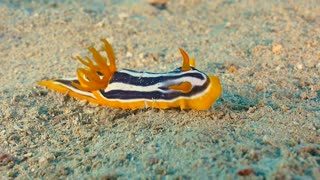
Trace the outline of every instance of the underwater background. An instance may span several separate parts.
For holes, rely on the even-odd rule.
[[[0,0],[0,179],[66,179],[154,179],[158,178],[173,179],[236,179],[240,178],[265,179],[316,179],[320,177],[320,4],[318,0],[299,1],[221,0],[88,0],[80,1],[64,0],[46,1],[34,0],[24,1]],[[178,47],[184,48],[188,54],[196,59],[198,69],[219,77],[223,88],[223,94],[209,110],[205,111],[171,109],[163,110],[149,108],[132,111],[99,106],[75,99],[38,86],[40,80],[76,76],[76,69],[81,66],[76,59],[76,55],[87,56],[87,47],[94,46],[101,50],[100,38],[105,38],[113,45],[118,67],[151,72],[166,72],[181,66],[181,57]]]

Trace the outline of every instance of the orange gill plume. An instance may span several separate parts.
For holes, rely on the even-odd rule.
[[[97,91],[95,90],[103,89],[107,87],[109,81],[116,70],[115,60],[115,56],[112,48],[108,41],[104,39],[100,39],[105,44],[104,49],[108,57],[109,61],[109,65],[108,66],[107,60],[108,59],[104,57],[93,47],[89,47],[88,49],[92,54],[94,61],[94,63],[87,55],[85,60],[78,56],[77,59],[84,65],[88,67],[84,68],[78,68],[77,70],[77,74],[78,82],[71,82],[73,86],[79,89],[79,90],[88,91]]]

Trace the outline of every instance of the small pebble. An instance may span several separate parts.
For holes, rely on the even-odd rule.
[[[119,13],[118,17],[123,20],[124,19],[128,18],[129,16],[129,14],[122,12],[123,13]]]
[[[280,44],[274,44],[272,47],[272,52],[275,53],[276,53],[282,50],[282,45]]]
[[[229,67],[228,71],[232,73],[234,73],[238,71],[238,69],[234,66],[230,66],[232,67]]]
[[[256,87],[257,92],[258,91],[262,91],[264,88],[265,87],[261,84],[258,84]]]
[[[130,132],[132,133],[129,133],[128,138],[132,138],[135,137],[135,133],[134,132]]]
[[[132,53],[128,51],[126,54],[126,57],[130,58],[131,57],[134,55]]]
[[[291,109],[289,108],[291,107],[285,106],[287,105],[283,105],[280,107],[283,112],[285,112]]]
[[[13,177],[14,175],[14,171],[11,170],[7,172],[7,176],[9,177]]]
[[[232,24],[229,22],[228,21],[225,25],[225,28],[227,28],[231,27]]]
[[[105,26],[105,22],[103,21],[101,21],[97,23],[94,25],[94,27],[99,28],[104,27]]]
[[[302,70],[304,67],[305,66],[301,63],[297,63],[299,64],[295,64],[297,65],[295,66],[297,70]]]
[[[143,53],[141,53],[138,55],[139,59],[143,59],[147,56]]]
[[[166,8],[166,3],[169,1],[167,0],[148,0],[148,3],[153,6],[157,8],[162,9]]]
[[[43,166],[47,166],[49,163],[47,158],[43,157],[42,157],[38,160],[39,164],[39,165]]]
[[[33,156],[33,153],[28,153],[23,155],[25,156],[23,157],[29,158]]]
[[[238,170],[237,173],[239,176],[249,176],[256,173],[254,171],[252,168],[243,168],[245,169]]]
[[[256,107],[255,106],[253,107],[249,107],[249,108],[247,112],[248,113],[254,113],[256,111]]]
[[[304,92],[300,94],[301,99],[305,100],[308,99],[308,94],[305,92]]]
[[[265,144],[273,145],[274,144],[270,138],[266,135],[264,135],[262,139],[262,142]]]

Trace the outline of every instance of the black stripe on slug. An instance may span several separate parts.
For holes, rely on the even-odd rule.
[[[156,84],[160,82],[162,82],[170,80],[178,79],[182,77],[193,77],[202,80],[204,80],[204,73],[200,74],[199,72],[181,72],[181,68],[177,68],[176,70],[166,73],[160,73],[140,72],[125,69],[124,71],[119,71],[115,72],[112,78],[109,83],[109,84],[116,83],[124,83],[132,85],[141,86],[148,86]],[[141,76],[135,76],[132,74],[141,74]],[[194,68],[191,69],[194,70],[199,71]]]
[[[159,91],[149,91],[145,92],[135,91],[134,89],[130,90],[111,90],[106,92],[102,90],[100,90],[100,92],[104,97],[108,99],[121,100],[134,100],[138,99],[159,100],[172,100],[179,97],[191,97],[206,90],[209,84],[209,79],[207,78],[206,82],[201,86],[194,86],[190,92],[186,93],[181,92],[177,91],[171,92],[173,91],[167,91],[163,92]]]

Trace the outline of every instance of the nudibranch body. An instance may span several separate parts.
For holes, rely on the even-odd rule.
[[[84,100],[101,105],[105,105],[116,108],[129,109],[147,108],[148,107],[165,109],[168,108],[179,107],[182,109],[188,109],[205,110],[211,107],[211,106],[222,93],[222,88],[218,77],[206,74],[196,69],[194,59],[190,59],[184,50],[180,49],[183,59],[183,66],[169,72],[161,73],[142,72],[125,69],[117,70],[115,63],[115,56],[112,48],[106,39],[101,39],[104,44],[104,48],[108,58],[104,57],[94,48],[90,46],[89,50],[92,54],[94,61],[87,57],[84,59],[77,57],[80,62],[86,66],[86,68],[78,68],[77,73],[77,78],[59,79],[39,82],[39,84],[48,88],[71,96],[79,99]]]

